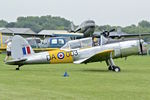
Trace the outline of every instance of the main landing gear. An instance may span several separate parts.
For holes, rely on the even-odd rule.
[[[117,66],[110,66],[109,65],[108,70],[112,71],[111,70],[116,72],[120,72],[120,68]]]
[[[119,72],[121,71],[119,67],[115,65],[113,59],[111,58],[107,60],[106,59],[106,63],[108,67],[108,70],[112,71]]]

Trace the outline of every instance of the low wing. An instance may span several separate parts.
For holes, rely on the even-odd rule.
[[[11,65],[18,65],[27,60],[28,59],[18,59],[14,60],[10,60],[6,62],[6,64]]]
[[[140,34],[120,34],[122,35],[118,34],[112,35],[114,34],[109,35],[110,38],[122,38],[120,37],[129,38],[134,38],[139,37],[143,36],[141,37],[146,36],[150,36],[150,33],[144,33]]]
[[[119,39],[123,37],[124,38],[137,38],[141,37],[139,38],[143,37],[141,38],[145,37],[150,36],[150,33],[141,33],[139,34],[111,34],[107,37],[105,38],[109,38],[116,39],[114,38]],[[95,37],[100,38],[100,34],[94,34]],[[105,36],[104,35],[104,37],[105,37]]]
[[[112,55],[113,57],[114,51],[115,50],[106,50],[102,51],[89,57],[90,58],[81,59],[77,61],[73,62],[76,64],[87,63],[94,62],[103,61],[110,58]]]

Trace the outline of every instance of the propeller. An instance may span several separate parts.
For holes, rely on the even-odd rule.
[[[112,32],[116,30],[114,29],[112,29],[108,31],[105,31],[99,34],[101,35],[99,35],[100,41],[99,42],[102,47],[103,41],[102,35],[103,36],[107,38],[109,37],[111,31]],[[97,37],[96,35],[95,37]]]
[[[114,32],[115,30],[116,29],[112,29],[109,31],[105,31],[100,34],[103,35],[105,37],[109,37],[110,33],[110,32]]]

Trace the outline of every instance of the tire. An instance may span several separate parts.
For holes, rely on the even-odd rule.
[[[114,66],[113,71],[118,72],[120,72],[121,71],[119,67],[118,66]]]
[[[108,69],[109,71],[113,70],[113,67],[109,66]]]
[[[16,70],[19,70],[19,68],[16,68]]]

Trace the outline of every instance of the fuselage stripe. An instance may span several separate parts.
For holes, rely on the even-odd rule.
[[[24,47],[22,48],[23,54],[24,55],[26,55],[26,48]]]
[[[30,47],[29,46],[25,47],[27,48],[27,53],[30,54],[31,54]]]

